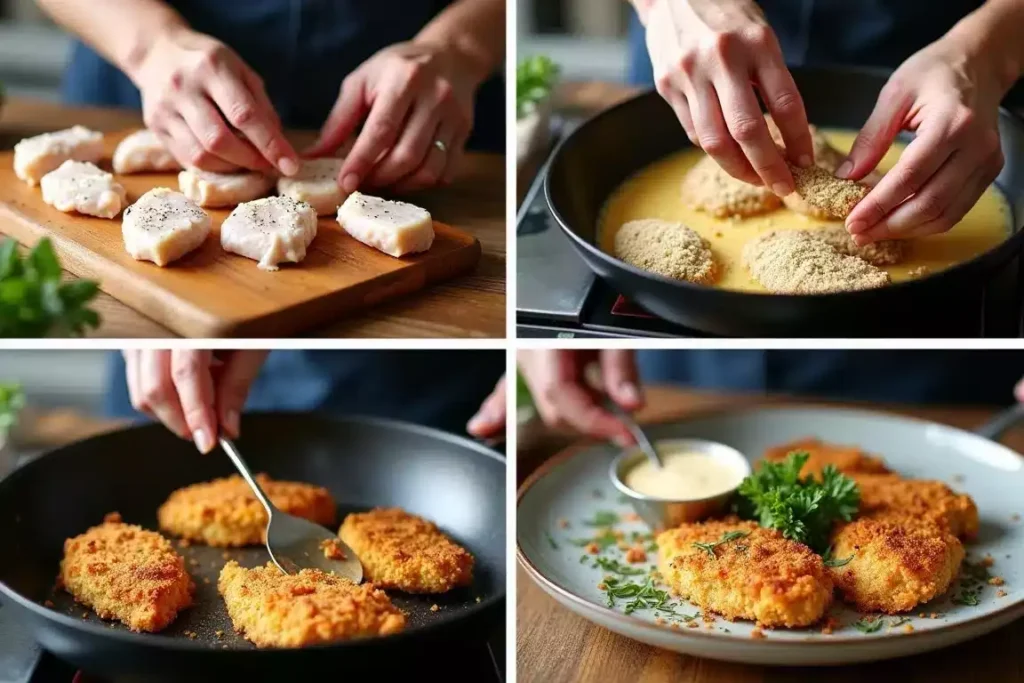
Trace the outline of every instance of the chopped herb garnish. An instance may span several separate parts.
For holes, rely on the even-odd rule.
[[[597,558],[596,563],[599,567],[605,571],[626,576],[636,576],[645,574],[647,570],[637,567],[633,567],[620,563],[618,560],[609,558]]]
[[[618,523],[620,520],[618,514],[612,511],[603,510],[595,513],[594,518],[583,522],[584,525],[594,527],[602,527],[606,528]]]
[[[579,547],[585,547],[595,543],[598,547],[599,551],[603,551],[617,544],[619,539],[611,530],[606,529],[595,537],[583,538],[567,539],[570,544]]]
[[[559,547],[555,540],[549,532],[545,531],[545,536],[547,541],[552,549],[558,551]]]
[[[846,558],[834,558],[832,555],[832,547],[829,547],[822,556],[822,559],[825,566],[836,568],[846,566],[854,557],[856,553],[852,554]]]
[[[975,606],[979,604],[980,600],[980,589],[961,589],[960,593],[953,598],[952,603],[967,606]]]
[[[907,617],[894,617],[889,620],[889,625],[892,629],[903,625],[909,622],[911,620]]]
[[[864,633],[874,633],[878,631],[883,627],[885,623],[882,617],[874,616],[876,617],[863,617],[854,623],[855,628]]]
[[[590,556],[586,554],[582,554],[579,560],[579,563],[582,564],[586,563],[590,558]]]
[[[603,583],[603,589],[607,597],[607,606],[616,607],[616,600],[630,600],[624,606],[624,614],[630,614],[635,611],[651,609],[660,612],[676,615],[675,611],[676,603],[670,601],[670,596],[667,591],[655,588],[652,578],[647,578],[643,584],[621,580],[614,577],[606,577]]]
[[[692,545],[707,552],[712,558],[716,557],[715,552],[715,548],[720,545],[730,542],[743,537],[747,536],[749,532],[736,530],[724,533],[718,541],[713,543],[694,542]]]

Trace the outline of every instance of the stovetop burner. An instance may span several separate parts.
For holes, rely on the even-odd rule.
[[[550,157],[540,170],[524,200],[517,218],[517,335],[523,338],[669,338],[673,337],[706,338],[714,335],[660,319],[633,303],[592,272],[557,225],[547,206],[543,191],[543,180],[550,162]],[[884,336],[906,338],[1020,337],[1022,333],[1022,280],[1024,273],[1016,257],[981,290],[960,293],[957,301],[923,302],[913,319],[904,321],[900,329],[887,329]]]

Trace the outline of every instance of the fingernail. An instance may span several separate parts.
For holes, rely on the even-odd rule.
[[[200,429],[195,431],[193,434],[193,441],[201,453],[205,454],[210,452],[213,448],[213,442],[211,436],[204,430]]]
[[[635,441],[629,434],[618,434],[613,439],[614,443],[621,448],[628,449],[637,445]]]
[[[345,192],[352,193],[358,189],[359,181],[359,177],[354,174],[347,174],[342,181],[342,187]]]
[[[287,176],[292,176],[299,172],[299,166],[296,161],[286,157],[282,157],[278,162],[279,169]]]
[[[788,196],[793,190],[785,183],[781,182],[777,182],[772,185],[772,190],[775,194],[781,198]]]
[[[865,232],[869,226],[865,222],[861,221],[855,221],[850,223],[847,227],[848,231],[851,235],[856,235]]]
[[[638,389],[634,384],[626,382],[620,385],[618,391],[620,399],[631,404],[635,404],[639,402],[640,398]]]
[[[238,411],[230,410],[225,417],[225,426],[229,432],[236,436],[238,435],[240,428],[240,417]]]
[[[814,160],[808,155],[801,155],[798,160],[799,165],[804,168],[807,168],[811,166]]]
[[[853,166],[852,162],[848,161],[844,161],[839,167],[835,174],[837,178],[846,179],[853,170]]]

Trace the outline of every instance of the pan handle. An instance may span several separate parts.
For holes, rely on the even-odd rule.
[[[999,441],[1003,434],[1023,420],[1024,420],[1024,403],[1018,403],[1013,406],[1004,410],[991,420],[975,430],[975,434],[994,441]]]

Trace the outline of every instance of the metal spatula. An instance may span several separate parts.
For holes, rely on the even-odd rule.
[[[276,508],[259,485],[233,442],[225,437],[220,437],[220,444],[267,512],[268,518],[266,545],[272,560],[283,573],[293,574],[304,568],[314,568],[333,573],[357,583],[361,582],[363,574],[361,564],[353,550],[341,541],[335,533],[308,520],[284,513]],[[343,557],[334,559],[325,552],[324,543],[330,541]]]

